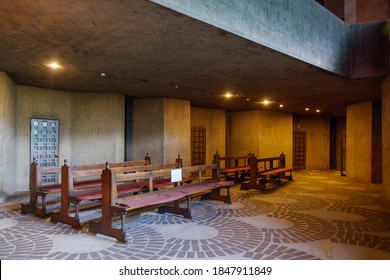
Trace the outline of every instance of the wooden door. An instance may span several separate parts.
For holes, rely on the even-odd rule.
[[[306,168],[306,132],[304,131],[294,131],[293,134],[293,168],[297,170],[307,169]]]
[[[191,161],[192,165],[202,165],[206,164],[206,129],[204,128],[199,128],[193,127],[191,131]]]

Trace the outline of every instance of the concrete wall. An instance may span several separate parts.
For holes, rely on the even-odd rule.
[[[292,115],[288,113],[283,113],[261,110],[254,110],[252,111],[234,112],[229,114],[230,124],[230,134],[226,137],[230,138],[230,143],[228,148],[227,146],[228,155],[237,156],[247,155],[249,151],[254,152],[256,157],[260,158],[267,157],[272,157],[279,156],[283,152],[286,156],[286,166],[292,166]]]
[[[99,163],[108,161],[113,162],[124,161],[124,131],[125,99],[123,95],[112,93],[77,93],[73,95],[71,106],[72,113],[71,120],[71,130],[72,164],[78,164]]]
[[[259,142],[259,128],[260,116],[258,110],[253,110],[249,111],[236,112],[228,113],[229,117],[229,124],[228,122],[229,129],[229,133],[226,138],[229,139],[228,144],[226,148],[227,156],[242,156],[246,155],[250,152],[255,153],[255,157],[262,157]]]
[[[46,118],[59,120],[59,165],[63,164],[65,158],[72,164],[93,163],[100,163],[108,161],[122,161],[124,157],[124,97],[118,94],[106,93],[77,93],[22,86],[17,86],[16,119],[16,145],[17,169],[16,190],[27,190],[30,159],[30,118]]]
[[[133,145],[132,150],[133,160],[142,159],[147,152],[151,157],[152,163],[163,163],[163,157],[164,125],[164,99],[137,99],[133,101]]]
[[[17,180],[16,182],[18,190],[28,190],[28,182],[29,166],[31,162],[30,155],[30,118],[42,118],[55,119],[59,120],[59,165],[63,164],[64,159],[68,159],[70,163],[72,162],[71,151],[71,107],[72,93],[68,92],[45,89],[33,87],[21,86],[17,86],[17,103],[16,107],[17,115],[17,133],[16,137],[17,145],[16,149],[17,161]]]
[[[385,36],[379,36],[383,34],[383,22],[374,23],[351,25],[350,28],[350,75],[349,73],[350,78],[358,78],[381,77],[386,75],[387,67],[385,58]]]
[[[344,19],[344,1],[336,0],[324,0],[323,2],[325,7],[340,18],[343,19]]]
[[[179,153],[183,160],[183,165],[190,165],[191,161],[190,139],[191,135],[190,124],[190,102],[176,99],[157,98],[151,99],[136,99],[133,103],[133,145],[132,149],[133,159],[140,159],[144,157],[147,152],[150,155],[152,162],[157,164],[173,162],[177,157]]]
[[[183,0],[179,1],[173,0],[151,0],[154,2],[237,35],[327,70],[344,75],[348,74],[348,67],[349,29],[348,25],[335,15],[312,0],[293,1],[289,0],[268,1],[246,0],[239,1],[213,0]]]
[[[294,131],[306,131],[306,169],[309,170],[313,169],[316,170],[329,170],[330,148],[330,121],[328,117],[318,116],[302,116],[294,115]]]
[[[15,139],[16,131],[16,115],[15,111],[16,101],[16,87],[13,81],[4,72],[0,72],[0,203],[10,194],[16,190],[15,180],[16,172],[16,155],[15,157],[16,143]]]
[[[389,129],[390,125],[390,76],[386,76],[388,77],[383,81],[382,94],[382,184],[384,201],[390,205],[390,133]]]
[[[365,102],[348,106],[347,113],[346,132],[347,130],[346,143],[347,143],[346,150],[347,157],[346,164],[346,175],[351,178],[355,178],[364,182],[371,183],[372,170],[371,169],[372,151],[371,153],[372,145],[372,102]]]
[[[369,0],[371,1],[363,0],[345,0],[345,21],[351,24],[370,22],[383,21],[389,19],[390,15],[390,4],[388,0]]]
[[[218,151],[221,156],[226,155],[226,112],[223,110],[205,109],[201,108],[191,107],[191,127],[200,127],[206,129],[206,163],[212,163],[213,155]]]
[[[164,124],[163,163],[173,163],[179,154],[183,160],[183,166],[191,166],[191,139],[190,118],[191,114],[190,101],[175,99],[166,99],[164,101]]]

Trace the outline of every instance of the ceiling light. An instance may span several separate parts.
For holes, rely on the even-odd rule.
[[[224,96],[227,98],[230,98],[234,95],[229,92],[227,92]]]
[[[107,74],[103,72],[101,73],[100,74],[101,77],[106,77],[107,75]]]
[[[285,106],[282,104],[280,104],[279,107],[282,108]]]
[[[318,109],[315,111],[318,113],[321,111]]]
[[[309,108],[305,108],[306,111],[309,111]]]
[[[250,98],[246,98],[246,101],[250,101]]]
[[[266,106],[272,103],[276,103],[267,99],[264,99],[264,100],[257,103],[262,104]]]
[[[173,85],[174,88],[178,89],[179,87],[179,85]]]
[[[56,62],[52,62],[47,65],[47,66],[52,69],[55,70],[60,68],[60,65]]]

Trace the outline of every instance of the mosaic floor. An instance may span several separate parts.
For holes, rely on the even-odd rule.
[[[160,215],[153,212],[146,212],[137,217],[127,219],[126,227],[128,244],[122,244],[109,237],[88,234],[86,230],[78,231],[65,224],[54,224],[47,220],[28,215],[20,215],[19,203],[27,201],[26,197],[20,195],[0,204],[0,260],[30,259],[154,259],[228,259],[243,260],[247,259],[262,260],[288,259],[301,260],[319,259],[358,260],[390,260],[390,207],[382,203],[381,185],[373,185],[354,182],[334,171],[301,171],[294,173],[294,180],[270,192],[265,193],[255,190],[244,191],[239,189],[239,185],[234,186],[232,191],[233,201],[231,205],[210,201],[194,201],[192,205],[192,220],[168,214]]]

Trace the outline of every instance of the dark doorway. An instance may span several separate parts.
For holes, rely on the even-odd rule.
[[[304,131],[294,131],[293,134],[293,168],[296,170],[302,170],[306,169],[306,132]]]

